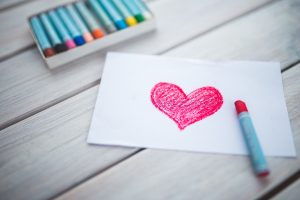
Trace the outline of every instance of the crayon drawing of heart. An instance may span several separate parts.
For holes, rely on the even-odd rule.
[[[153,87],[151,91],[151,100],[154,106],[170,118],[176,122],[180,130],[184,129],[188,126],[205,118],[212,115],[220,109],[223,103],[223,98],[220,92],[215,88],[210,86],[199,88],[187,95],[183,91],[180,87],[174,84],[164,82],[160,82]]]

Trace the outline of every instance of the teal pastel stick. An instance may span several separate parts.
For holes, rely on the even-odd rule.
[[[152,15],[148,8],[143,1],[139,0],[131,0],[138,8],[141,12],[143,15],[145,19],[149,19],[152,18]]]
[[[94,12],[95,14],[99,19],[104,26],[106,30],[110,33],[115,32],[117,30],[113,22],[109,17],[105,11],[100,5],[100,3],[96,0],[88,0],[88,2],[90,6]]]
[[[81,35],[78,29],[75,25],[73,21],[72,20],[64,7],[61,7],[57,9],[57,12],[60,19],[63,23],[72,37],[76,45],[83,45],[85,43],[84,39]]]
[[[245,103],[243,101],[239,100],[235,102],[236,109],[238,114],[239,121],[243,134],[249,153],[251,160],[252,165],[256,174],[256,175],[261,177],[266,176],[269,174],[269,170],[267,162],[264,155],[260,144],[253,124],[247,108]]]
[[[111,1],[107,0],[97,0],[104,9],[108,15],[114,23],[117,28],[117,29],[121,30],[126,28],[128,27],[122,16],[114,6]]]
[[[88,26],[91,31],[99,28],[100,26],[96,20],[91,14],[83,2],[77,2],[76,1],[75,6],[82,17]]]
[[[112,0],[112,1],[114,4],[116,8],[117,8],[124,18],[131,17],[132,15],[130,12],[122,2],[121,0]]]
[[[35,16],[30,19],[31,26],[36,37],[40,47],[41,47],[42,50],[44,50],[48,48],[51,48],[51,45],[44,30],[40,21],[38,18],[38,17]]]
[[[51,21],[63,42],[65,42],[65,43],[69,50],[70,49],[76,47],[76,45],[68,31],[62,22],[59,18],[56,12],[57,11],[52,10],[48,12],[48,17],[49,15],[50,21]]]
[[[41,21],[47,33],[47,35],[48,35],[53,46],[58,45],[56,44],[61,44],[62,42],[55,30],[48,17],[45,13],[42,13],[40,16]]]
[[[66,28],[64,26],[62,22],[59,18],[57,14],[54,10],[52,10],[48,12],[48,17],[49,15],[50,20],[56,29],[61,39],[65,42],[66,42],[66,41],[71,39],[71,37],[68,32]]]
[[[141,12],[138,8],[136,4],[135,4],[130,0],[122,0],[122,1],[133,15],[137,15],[142,13]]]
[[[87,26],[84,23],[82,19],[72,4],[70,4],[66,6],[66,8],[68,12],[68,13],[71,17],[74,22],[77,26],[81,34],[84,34],[90,31],[88,30]]]

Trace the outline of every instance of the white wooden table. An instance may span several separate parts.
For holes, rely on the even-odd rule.
[[[258,198],[267,199],[271,197],[278,199],[300,199],[300,158],[268,158],[272,174],[265,180],[258,179],[253,175],[248,157],[243,156],[219,155],[155,150],[87,145],[86,139],[97,92],[101,77],[106,52],[98,52],[61,68],[49,71],[43,62],[28,31],[26,19],[29,15],[56,5],[62,4],[71,0],[29,0],[0,0],[1,43],[0,60],[0,199],[26,199],[30,200],[41,199],[162,199],[253,199]],[[280,61],[282,65],[282,74],[286,101],[298,156],[300,151],[300,0],[226,0],[151,0],[149,5],[157,17],[157,31],[129,42],[125,42],[109,49],[111,51],[130,52],[202,59],[225,60],[233,59],[244,60]]]

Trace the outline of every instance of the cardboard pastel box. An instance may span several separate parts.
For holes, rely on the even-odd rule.
[[[124,41],[131,39],[151,31],[155,30],[155,18],[152,12],[152,18],[145,21],[141,22],[134,26],[131,26],[125,29],[116,31],[116,32],[105,35],[103,38],[96,39],[93,41],[69,50],[55,55],[50,57],[45,57],[41,48],[34,33],[29,21],[31,17],[35,16],[53,9],[58,8],[56,7],[49,9],[42,12],[37,13],[33,15],[28,18],[28,23],[30,30],[32,36],[36,44],[43,59],[47,65],[51,69],[56,68],[73,61],[82,57],[100,50],[103,50],[109,47]],[[60,5],[63,6],[65,5]]]

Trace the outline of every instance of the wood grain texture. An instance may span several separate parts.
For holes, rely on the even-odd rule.
[[[283,191],[277,195],[273,198],[271,199],[276,200],[299,200],[300,194],[300,180],[299,180],[295,182]]]
[[[179,48],[170,51],[166,54],[172,54],[172,56],[183,57],[187,57],[199,59],[227,60],[231,59],[272,61],[276,60],[281,62],[283,69],[288,66],[300,60],[300,28],[299,24],[300,16],[300,0],[287,0],[271,5],[266,9],[259,11],[255,14],[250,15],[244,18],[240,18],[218,30],[207,34],[202,37],[197,38],[185,44]]]
[[[104,146],[99,146],[87,145],[86,140],[87,134],[96,96],[98,87],[96,86],[66,101],[29,118],[0,132],[0,199],[11,200],[23,199],[47,199],[75,185],[124,158],[134,153],[137,149],[131,148],[124,148]]]
[[[6,127],[54,104],[62,99],[66,98],[99,79],[101,75],[105,56],[105,53],[99,52],[91,55],[53,71],[49,71],[44,64],[37,50],[38,49],[30,49],[2,63],[0,67],[0,127]],[[231,0],[227,1],[217,0],[204,0],[200,4],[198,0],[188,0],[183,4],[181,0],[162,0],[149,3],[157,18],[157,30],[155,33],[144,35],[132,41],[123,43],[107,50],[113,51],[134,52],[141,53],[156,54],[167,50],[174,46],[178,46],[191,38],[240,15],[261,5],[268,0],[251,1],[253,0],[241,1]],[[185,34],[175,34],[179,26]],[[183,10],[190,10],[184,15],[177,15]],[[7,42],[10,49],[15,44]],[[5,44],[1,50],[6,51]],[[22,46],[22,41],[16,42]],[[23,34],[27,31],[20,29]],[[28,38],[24,41],[28,42]],[[20,38],[25,38],[21,35]]]
[[[56,199],[104,199],[108,200],[119,199],[173,199],[177,200],[186,199],[225,199],[255,199],[281,182],[300,168],[300,158],[282,158],[268,157],[268,161],[271,169],[271,175],[266,179],[259,179],[253,174],[251,165],[248,157],[243,156],[218,155],[156,150],[147,149],[139,153],[116,166],[93,178]],[[300,82],[300,65],[289,70],[283,74],[284,89],[292,128],[293,130],[297,153],[300,154],[300,105],[294,99],[300,99],[300,92],[299,88]]]
[[[47,71],[35,49],[17,55],[0,66],[0,83],[1,87],[0,104],[1,112],[5,111],[9,115],[9,109],[16,111],[21,109],[17,116],[21,116],[34,110],[45,108],[49,105],[56,104],[51,107],[1,131],[0,136],[0,196],[6,199],[45,199],[56,195],[80,183],[111,165],[136,152],[136,149],[86,145],[85,141],[96,96],[97,86],[57,104],[62,98],[72,96],[100,78],[105,55],[97,53],[83,60],[55,71]],[[88,188],[92,190],[100,190],[101,194],[92,193],[92,198],[101,195],[107,196],[112,191],[112,195],[120,194],[145,199],[149,195],[153,197],[173,199],[174,195],[178,199],[186,197],[190,191],[195,193],[204,191],[204,197],[211,192],[217,197],[226,196],[228,191],[235,192],[238,188],[242,187],[246,194],[265,191],[273,186],[267,183],[258,183],[251,173],[251,169],[247,158],[235,156],[214,156],[207,154],[193,154],[181,152],[157,151],[148,150],[144,153],[126,160],[123,164],[104,173],[100,178],[108,184],[92,184],[97,177],[88,182]],[[165,35],[159,39],[152,35],[146,35],[134,42],[121,44],[111,50],[147,53],[159,53],[166,50],[163,41],[169,38],[173,40],[173,45],[178,45],[184,42],[176,43],[165,28],[158,24],[159,28],[155,35],[159,35],[163,31]],[[285,78],[286,97],[294,132],[299,129],[299,109],[298,105],[299,93],[299,67],[290,69],[284,74]],[[275,159],[272,163],[273,174],[281,174],[276,181],[286,178],[295,168],[295,163],[300,161],[291,159]],[[271,46],[269,51],[259,58],[275,59],[283,53],[281,40]],[[263,12],[273,12],[267,7],[242,18],[247,23],[250,16],[257,15],[257,19],[263,21]],[[83,188],[82,196],[87,195],[84,185],[61,197],[65,199],[74,195]],[[165,1],[157,2],[156,13],[161,9],[161,17],[169,4]],[[239,58],[239,52],[256,52],[256,45],[244,51],[241,45],[233,58]],[[174,54],[168,52],[168,56],[180,56],[174,49]],[[215,53],[226,57],[226,50]],[[107,186],[121,186],[114,191]],[[121,170],[129,173],[117,177]],[[282,6],[291,1],[282,1],[278,4]],[[188,57],[188,51],[185,47],[184,56]],[[207,27],[211,24],[207,21],[202,23]],[[299,153],[299,135],[296,144]],[[162,191],[166,192],[164,197],[158,193]],[[215,188],[222,188],[216,195]],[[232,51],[228,51],[228,57],[232,56]],[[289,12],[285,12],[281,15],[289,15]],[[202,10],[207,13],[215,11]],[[270,36],[279,33],[274,31]],[[165,5],[164,9],[157,5]],[[210,45],[218,45],[214,41]],[[274,54],[273,48],[279,52]],[[180,39],[189,37],[178,36]],[[261,40],[261,45],[267,45]],[[8,99],[2,96],[8,94]],[[176,14],[176,10],[169,13]],[[195,49],[191,48],[191,55]],[[171,191],[180,191],[175,194]],[[202,190],[196,191],[200,186]],[[7,99],[3,105],[3,99]],[[255,23],[250,26],[255,27]]]
[[[0,3],[0,10],[3,11],[3,10],[11,8],[19,5],[25,3],[27,3],[34,0],[1,0]]]

